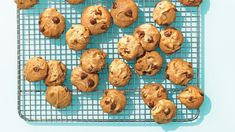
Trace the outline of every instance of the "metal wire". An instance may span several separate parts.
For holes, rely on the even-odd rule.
[[[126,109],[117,115],[109,115],[102,112],[99,104],[102,93],[105,89],[115,88],[107,82],[108,70],[108,66],[114,58],[121,58],[117,52],[117,43],[118,39],[126,34],[132,34],[136,26],[145,23],[153,23],[160,31],[163,28],[154,23],[152,16],[152,13],[154,6],[159,0],[135,0],[139,7],[139,19],[132,25],[122,30],[113,24],[107,33],[101,34],[96,36],[92,36],[91,40],[87,48],[99,48],[108,53],[107,65],[104,70],[100,72],[100,83],[96,92],[88,93],[82,93],[77,91],[75,87],[71,86],[70,80],[71,70],[79,64],[80,57],[83,51],[79,52],[76,52],[69,49],[65,41],[65,33],[58,39],[52,39],[44,37],[39,31],[39,27],[38,23],[40,14],[48,7],[55,7],[66,17],[66,32],[72,25],[80,23],[81,13],[86,6],[100,4],[110,9],[113,1],[105,0],[88,0],[84,3],[79,5],[70,5],[64,0],[40,0],[38,4],[31,9],[27,10],[17,10],[18,44],[18,107],[19,115],[24,119],[28,121],[62,121],[66,122],[70,121],[83,122],[153,122],[152,118],[150,114],[150,110],[144,104],[139,93],[143,85],[152,82],[162,83],[168,90],[170,100],[174,101],[177,107],[177,115],[173,121],[176,122],[185,122],[195,120],[199,114],[199,110],[189,110],[177,100],[177,96],[184,87],[174,85],[167,80],[164,73],[166,64],[168,62],[172,59],[177,57],[182,58],[187,61],[192,62],[195,75],[194,79],[189,83],[200,87],[200,10],[196,7],[187,7],[183,6],[176,0],[171,1],[176,4],[178,12],[176,21],[171,25],[182,31],[185,37],[182,49],[170,56],[164,55],[158,48],[157,51],[161,53],[165,61],[162,69],[160,73],[153,77],[144,76],[140,77],[134,74],[129,85],[123,88],[118,89],[126,91],[127,103]],[[59,60],[66,64],[68,71],[64,85],[68,87],[72,91],[73,97],[72,104],[70,107],[63,109],[58,109],[54,108],[45,101],[45,93],[46,87],[43,82],[30,83],[25,80],[23,71],[26,61],[30,58],[35,56],[41,56],[48,60]],[[134,61],[127,62],[132,68],[133,73]]]

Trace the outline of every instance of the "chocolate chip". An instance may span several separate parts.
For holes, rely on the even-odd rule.
[[[124,50],[124,53],[129,54],[130,54],[130,52],[126,47]]]
[[[116,103],[112,103],[111,106],[111,110],[114,110],[116,107]]]
[[[78,42],[78,40],[76,38],[74,41],[74,44],[77,44]]]
[[[143,93],[142,92],[142,97],[145,98],[147,97],[147,94]]]
[[[132,10],[129,10],[125,12],[125,16],[130,17],[132,17]]]
[[[41,24],[41,20],[39,20],[39,26]]]
[[[105,100],[105,104],[108,105],[110,102],[111,101]]]
[[[191,102],[193,101],[193,97],[191,96],[187,99]]]
[[[95,18],[91,18],[93,19],[90,19],[90,23],[93,25],[97,24],[97,22]]]
[[[172,31],[165,31],[164,35],[167,37],[170,37],[172,35]]]
[[[157,65],[151,64],[150,66],[152,70],[160,69]]]
[[[102,25],[101,28],[102,30],[106,30],[107,29],[107,25]]]
[[[39,72],[40,68],[37,66],[33,68],[34,72]]]
[[[154,41],[152,36],[151,35],[149,39],[148,37],[148,41],[147,39],[148,43],[153,43]]]
[[[117,3],[115,2],[113,2],[113,4],[112,8],[115,9],[117,8]]]
[[[139,38],[143,38],[145,36],[145,32],[143,31],[138,31],[137,34],[138,32]]]
[[[151,110],[154,106],[154,102],[150,102],[148,105],[148,106]]]
[[[166,74],[166,77],[169,81],[169,76],[170,75]]]
[[[92,79],[88,79],[88,87],[92,87],[96,84],[95,83]]]
[[[53,17],[52,20],[54,23],[55,24],[59,24],[60,23],[60,19],[57,17]]]
[[[170,110],[171,109],[168,108],[164,109],[165,116],[166,115],[170,114]]]
[[[168,69],[168,66],[167,64],[165,71],[169,70]]]
[[[123,109],[118,109],[117,111],[119,114],[122,110]]]
[[[201,96],[204,96],[204,93],[201,91],[199,92]]]
[[[68,92],[69,92],[68,88],[66,87],[65,86],[65,91]]]
[[[192,74],[188,74],[187,72],[186,77],[188,78],[192,78],[194,76]]]
[[[95,15],[102,15],[101,9],[100,11],[99,9],[95,11]]]
[[[88,69],[91,73],[92,72],[94,68],[91,64],[89,69],[88,67]]]
[[[87,78],[88,75],[87,74],[82,72],[81,75],[80,75],[82,80],[85,80],[83,79]]]
[[[156,91],[159,90],[160,86],[156,85],[158,86],[155,86],[155,89]]]
[[[39,31],[44,32],[45,30],[45,28],[43,27],[39,29],[41,30]]]

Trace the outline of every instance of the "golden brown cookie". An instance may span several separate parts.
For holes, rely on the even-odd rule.
[[[138,8],[136,4],[133,0],[115,0],[115,2],[113,2],[113,5],[111,11],[111,15],[115,24],[118,25],[118,26],[123,28],[128,26],[134,23],[138,18]]]
[[[64,108],[70,105],[72,100],[72,96],[70,91],[69,91],[67,87],[57,86],[51,86],[47,88],[46,95],[46,101],[53,106],[57,108]]]
[[[64,16],[62,16],[62,14],[58,12],[56,8],[49,8],[45,10],[40,16],[39,24],[40,26],[40,33],[41,31],[43,35],[44,34],[47,37],[56,38],[60,37],[60,35],[64,32],[66,25]]]
[[[201,4],[202,0],[179,0],[181,4],[188,6],[199,6]]]
[[[118,52],[124,59],[130,61],[128,60],[132,60],[136,58],[137,57],[141,56],[144,52],[144,50],[141,45],[139,40],[134,37],[135,36],[129,35],[127,35],[125,36],[120,39],[119,38],[118,45]]]
[[[183,43],[184,39],[182,32],[172,27],[169,27],[165,29],[160,32],[161,33],[160,46],[159,46],[162,51],[166,54],[172,54],[179,50],[181,47]]]
[[[41,57],[34,57],[32,58],[27,61],[24,69],[24,73],[25,79],[29,81],[30,82],[34,82],[38,81],[43,80],[46,78],[48,70],[48,65],[46,61]]]
[[[191,81],[192,80],[194,76],[194,72],[192,67],[192,63],[190,63],[179,58],[177,58],[172,60],[167,64],[166,69],[166,78],[172,82],[173,83],[179,85],[187,85],[189,81]]]
[[[179,99],[181,103],[185,105],[187,108],[192,109],[198,109],[202,104],[204,100],[204,94],[202,90],[197,87],[193,86],[187,86],[178,96],[177,98]]]
[[[66,36],[66,41],[70,49],[77,51],[79,51],[85,48],[86,48],[87,45],[90,39],[90,33],[87,27],[86,27],[82,25],[78,24],[73,26],[67,31]]]
[[[110,90],[106,90],[103,94],[102,98],[100,102],[101,107],[104,113],[112,114],[116,114],[119,113],[125,108],[126,104],[126,100],[125,93],[124,91],[120,91],[113,89],[108,89]]]
[[[152,52],[146,52],[144,55],[137,59],[137,61],[135,65],[135,70],[137,74],[141,76],[144,75],[154,76],[155,75],[161,70],[163,64],[163,60],[161,56],[158,52],[154,51],[150,51]]]
[[[75,86],[76,86],[77,90],[84,92],[90,92],[95,91],[98,85],[99,81],[99,79],[98,74],[94,73],[95,74],[85,72],[79,65],[78,67],[74,68],[71,74],[71,84]]]
[[[124,86],[128,84],[132,76],[132,73],[130,67],[124,62],[118,59],[114,59],[112,63],[110,64],[109,69],[109,74],[108,79],[110,83],[114,86],[120,87]]]
[[[153,117],[154,121],[160,124],[165,124],[171,121],[172,121],[172,120],[176,115],[176,108],[175,104],[171,101],[169,100],[163,99],[159,101],[158,102],[153,108],[152,107],[151,113]]]
[[[156,83],[154,83],[145,85],[144,86],[141,91],[141,96],[145,104],[151,109],[157,104],[159,100],[163,99],[167,99],[168,94],[166,89],[160,84]]]
[[[48,86],[55,86],[63,84],[64,81],[66,77],[66,67],[62,62],[54,60],[50,60],[52,61],[48,61],[48,65],[49,69],[48,70],[48,74],[46,78],[45,79],[45,84]]]
[[[155,22],[159,25],[169,25],[173,22],[175,21],[176,17],[176,11],[177,13],[176,7],[172,2],[165,0],[163,1],[162,1],[157,4],[156,5],[153,12],[153,18]]]
[[[156,46],[157,48],[160,41],[161,36],[157,28],[151,24],[146,23],[141,25],[136,28],[133,34],[135,38],[137,38],[140,42],[145,51],[150,51],[155,50]]]
[[[91,34],[95,35],[106,32],[109,28],[111,24],[111,16],[107,9],[104,7],[100,5],[95,5],[97,6],[90,6],[86,7],[82,14],[81,20],[81,24],[85,26],[90,30]]]
[[[37,1],[39,0],[15,0],[16,5],[17,3],[17,8],[20,9],[27,9],[32,7],[39,2]]]
[[[83,53],[81,57],[80,62],[82,69],[88,73],[96,73],[103,69],[105,67],[106,63],[106,57],[108,55],[104,52],[98,49],[89,49],[87,50]]]
[[[70,4],[79,4],[84,2],[86,0],[65,0]]]

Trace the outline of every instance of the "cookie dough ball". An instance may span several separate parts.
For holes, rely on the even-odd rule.
[[[120,91],[113,89],[108,89],[110,90],[106,90],[103,94],[103,96],[100,102],[101,107],[104,113],[115,114],[119,113],[125,108],[126,104],[126,99],[124,91]]]
[[[105,67],[106,63],[106,58],[107,54],[104,52],[98,49],[89,49],[83,53],[80,60],[81,65],[82,69],[88,73],[96,73],[103,69]]]
[[[65,0],[70,4],[79,4],[84,2],[86,0]]]
[[[45,10],[40,16],[39,24],[40,26],[40,33],[41,31],[43,35],[44,34],[47,37],[53,38],[57,38],[61,36],[60,35],[64,32],[66,26],[65,19],[62,15],[62,14],[58,13],[56,8],[49,8]]]
[[[73,26],[67,31],[66,36],[66,40],[68,45],[70,49],[77,51],[79,51],[85,48],[86,48],[87,45],[90,39],[90,33],[88,29],[84,26],[79,24],[80,25],[75,25]]]
[[[174,28],[170,27],[169,27],[165,29],[160,32],[161,33],[160,46],[159,46],[162,51],[166,54],[172,54],[179,50],[181,47],[183,43],[184,39],[182,32]]]
[[[95,5],[97,6],[92,6],[86,7],[82,14],[81,20],[81,24],[85,26],[90,30],[91,34],[95,35],[100,34],[106,32],[109,28],[111,24],[111,16],[107,9],[104,7],[100,5]]]
[[[158,52],[154,51],[150,51],[152,52],[146,52],[145,55],[144,55],[139,58],[138,59],[135,65],[135,70],[137,74],[141,76],[144,75],[154,76],[155,75],[161,70],[163,64],[163,60],[161,56]]]
[[[130,60],[132,60],[136,58],[137,57],[141,56],[144,52],[144,50],[141,45],[139,40],[134,37],[135,36],[129,35],[127,35],[125,36],[120,39],[119,38],[118,47],[118,53],[125,59],[129,61]]]
[[[191,81],[192,80],[194,76],[194,72],[192,67],[192,63],[190,63],[181,59],[177,58],[172,60],[167,64],[166,69],[166,73],[165,71],[166,77],[166,78],[172,82],[173,83],[179,85],[187,85],[189,81]]]
[[[202,0],[179,0],[181,4],[185,5],[186,6],[199,6],[201,4]]]
[[[30,82],[34,82],[38,81],[43,80],[46,78],[48,70],[48,65],[46,61],[41,57],[34,57],[30,59],[29,59],[26,64],[24,69],[24,73],[25,79],[29,81]]]
[[[159,25],[169,25],[173,22],[174,22],[176,18],[176,14],[177,10],[175,5],[172,2],[166,0],[159,2],[155,7],[153,13],[153,18],[155,22]]]
[[[145,104],[151,109],[157,104],[159,100],[166,99],[167,99],[167,91],[161,84],[153,83],[152,84],[148,84],[143,87],[141,91],[141,96]]]
[[[154,121],[160,124],[165,124],[171,121],[172,121],[172,120],[176,115],[176,108],[175,104],[171,101],[169,100],[163,99],[159,101],[158,102],[153,108],[152,107],[151,113],[153,117]]]
[[[66,77],[66,67],[62,62],[54,60],[50,60],[52,61],[48,61],[48,66],[49,68],[47,77],[45,79],[45,84],[48,86],[55,86],[63,84],[64,81]]]
[[[84,92],[90,92],[95,91],[98,85],[99,81],[99,79],[98,74],[94,73],[95,74],[85,72],[79,65],[78,67],[74,68],[71,74],[71,84],[75,86],[77,89],[78,90]]]
[[[143,24],[137,27],[134,32],[134,37],[138,39],[140,42],[145,51],[150,51],[155,50],[156,46],[157,48],[160,41],[161,36],[159,32],[156,27],[151,24],[146,24],[148,23],[144,24]]]
[[[37,1],[39,0],[15,0],[16,5],[17,3],[17,8],[20,9],[27,9],[32,7],[39,2]]]
[[[181,103],[185,105],[187,108],[192,109],[198,109],[202,104],[204,100],[204,95],[202,91],[202,90],[197,87],[193,86],[187,86],[185,90],[180,93],[177,98],[179,99]]]
[[[133,0],[115,0],[115,2],[113,2],[113,5],[111,11],[111,15],[115,24],[122,28],[124,28],[134,23],[138,18],[138,8],[136,4]]]
[[[120,87],[124,86],[128,84],[132,76],[132,73],[130,67],[124,62],[118,59],[114,59],[112,63],[110,64],[109,69],[109,75],[108,79],[111,84],[115,86]]]
[[[64,108],[70,105],[72,100],[72,96],[70,90],[69,92],[68,88],[60,86],[51,86],[47,88],[46,95],[46,101],[53,106],[57,108]]]

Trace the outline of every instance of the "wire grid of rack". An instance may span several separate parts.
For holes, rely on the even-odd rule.
[[[108,66],[114,58],[121,58],[117,52],[117,43],[118,39],[126,34],[132,34],[136,26],[145,23],[153,23],[160,31],[163,27],[156,25],[152,18],[152,13],[154,6],[160,0],[135,0],[139,7],[139,19],[132,25],[122,30],[113,24],[107,32],[96,36],[92,36],[87,48],[98,48],[108,53],[107,64],[105,68],[99,73],[100,83],[96,92],[88,93],[82,93],[77,91],[76,88],[71,85],[70,80],[71,70],[79,64],[80,57],[83,51],[76,52],[69,49],[65,41],[65,33],[72,25],[80,23],[81,13],[86,6],[100,4],[106,7],[110,10],[113,2],[109,0],[86,0],[85,3],[78,5],[70,5],[64,0],[40,0],[38,4],[29,10],[17,10],[18,36],[18,107],[19,115],[24,119],[28,121],[56,121],[67,122],[71,121],[80,122],[151,122],[153,121],[148,107],[143,102],[139,93],[144,84],[154,82],[161,83],[168,91],[170,100],[174,101],[177,107],[177,114],[173,121],[176,122],[185,122],[195,120],[199,115],[199,110],[189,110],[177,100],[177,96],[184,87],[174,85],[167,80],[164,73],[167,62],[176,57],[182,58],[187,61],[192,62],[195,74],[194,78],[189,84],[201,87],[200,86],[200,63],[200,12],[198,7],[187,7],[183,6],[176,0],[171,0],[177,7],[177,19],[171,26],[175,27],[183,32],[185,39],[181,50],[170,56],[164,55],[158,48],[157,51],[160,52],[163,57],[165,62],[161,71],[156,76],[152,77],[144,76],[140,77],[135,74],[133,68],[135,61],[126,62],[132,67],[133,76],[128,86],[118,89],[126,91],[127,103],[126,108],[119,115],[110,115],[103,113],[99,104],[103,91],[114,87],[107,82],[108,70]],[[66,64],[68,71],[64,85],[68,87],[72,92],[73,98],[71,106],[63,109],[58,109],[54,108],[45,101],[45,93],[46,87],[42,81],[34,83],[30,83],[24,79],[24,66],[27,60],[35,56],[41,56],[48,60],[59,60]],[[55,7],[63,14],[66,19],[66,30],[59,39],[52,39],[44,37],[39,31],[39,27],[38,23],[40,14],[48,7]]]

